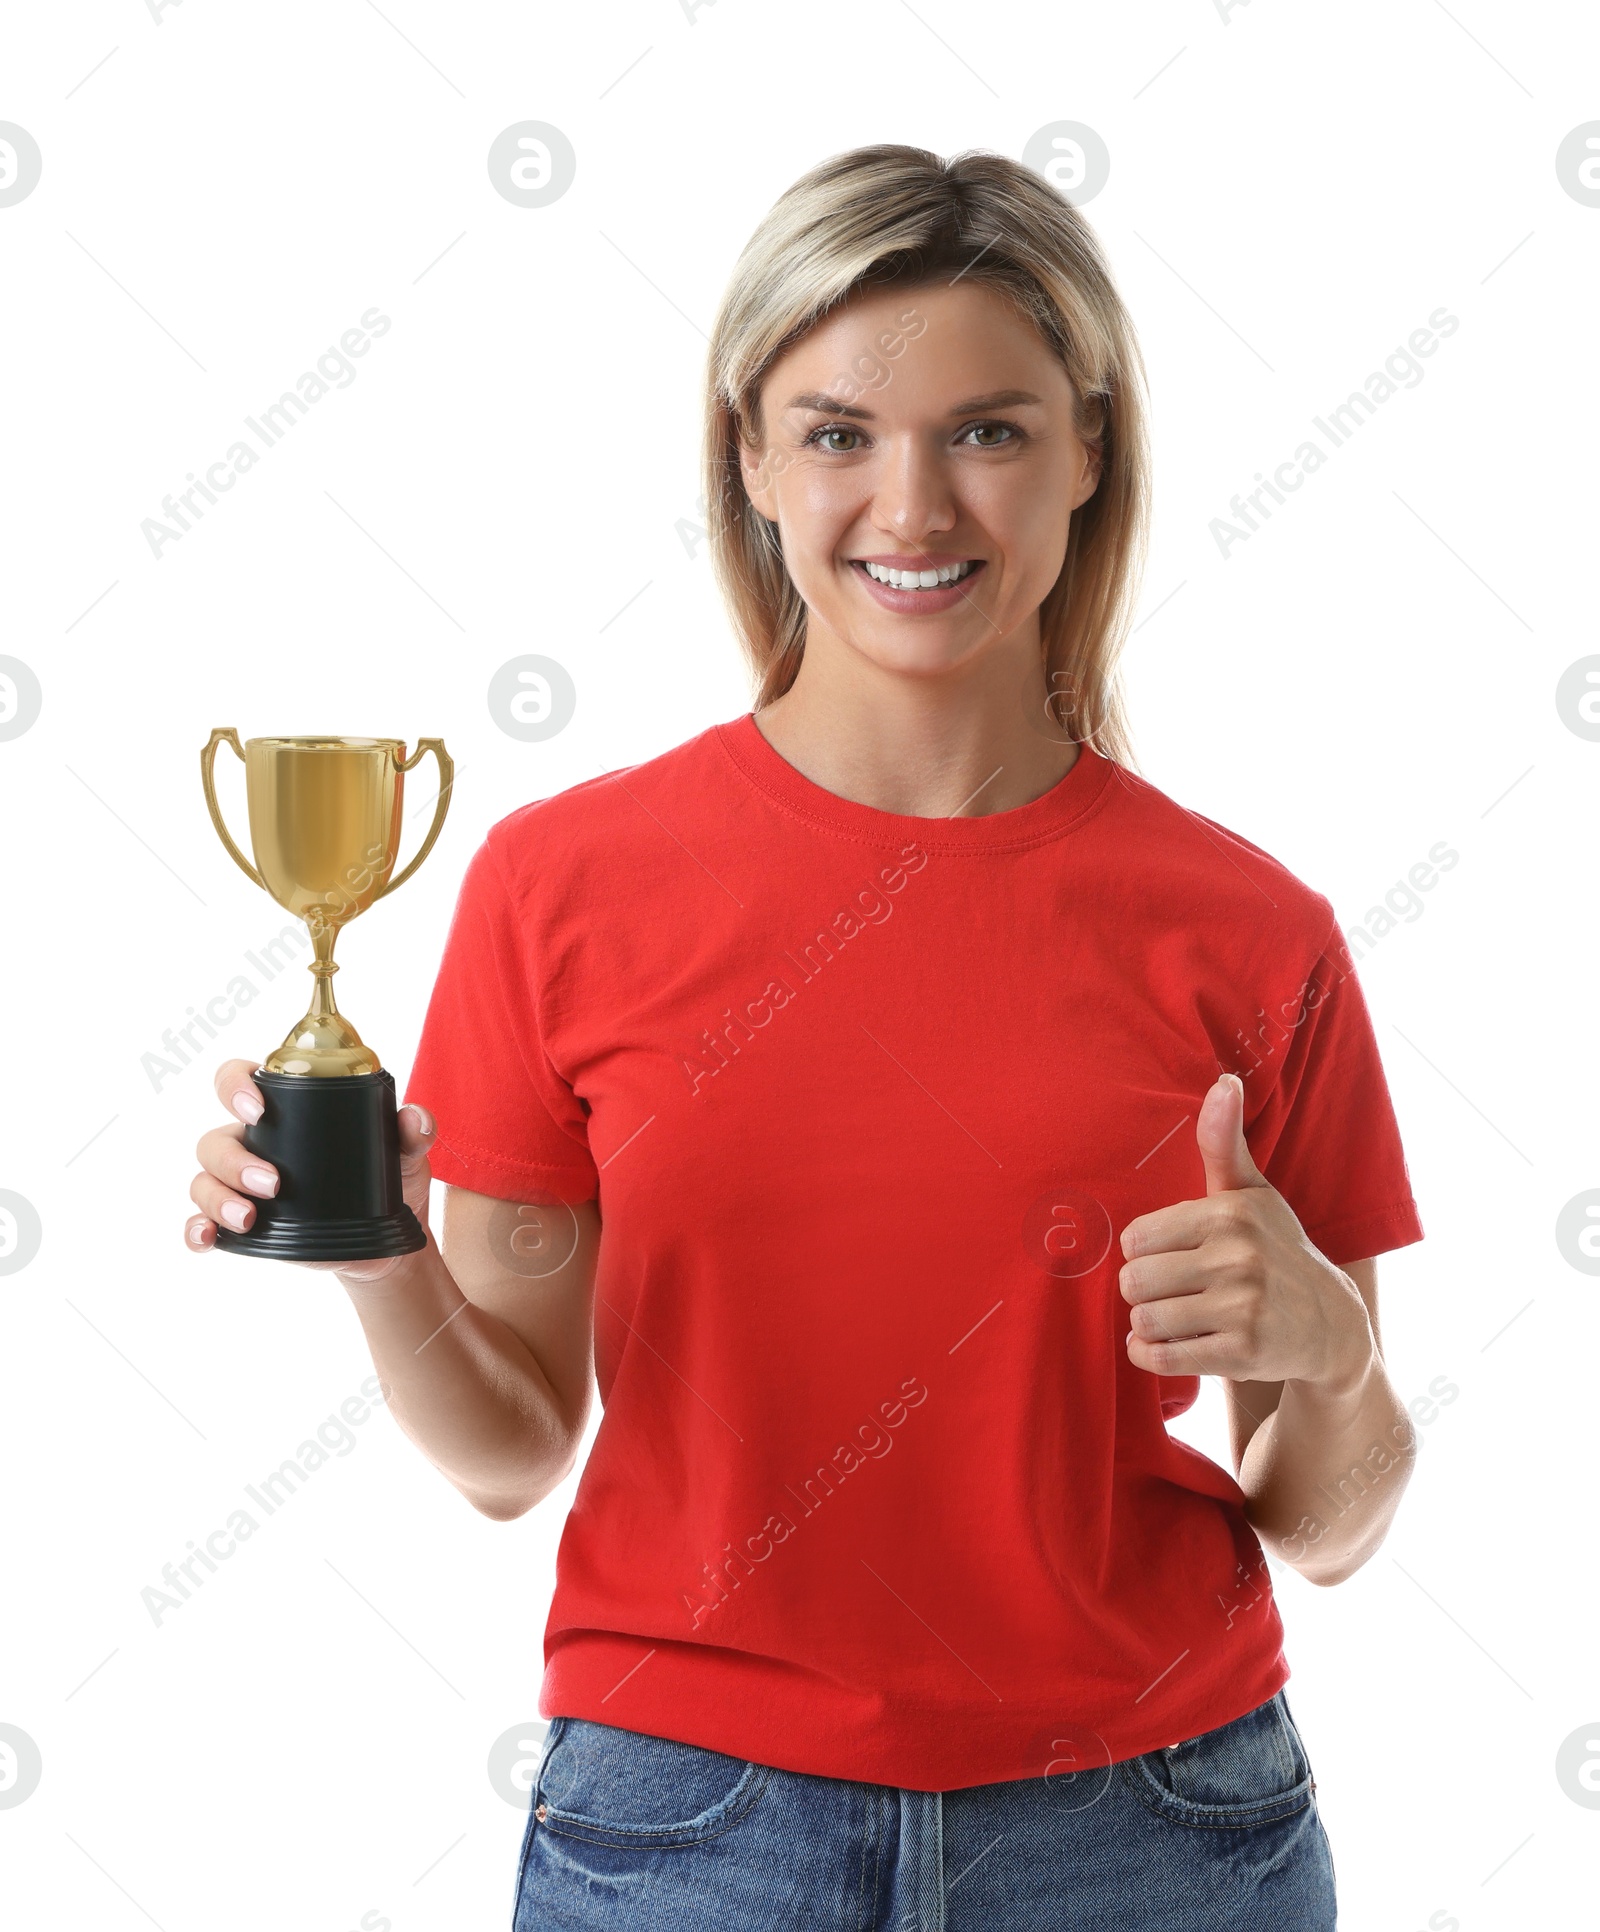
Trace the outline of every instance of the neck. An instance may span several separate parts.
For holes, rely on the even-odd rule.
[[[821,637],[813,621],[799,672],[788,692],[757,713],[757,725],[778,754],[813,782],[836,795],[884,811],[920,817],[981,816],[1020,807],[1053,788],[1075,764],[1079,746],[1046,735],[1046,688],[1037,635],[1008,640],[975,663],[932,674],[909,673],[876,663],[854,648]]]

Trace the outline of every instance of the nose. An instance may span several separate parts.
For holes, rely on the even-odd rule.
[[[957,516],[955,498],[941,452],[920,437],[909,435],[893,440],[876,482],[871,517],[877,526],[913,548],[926,545],[926,539],[953,529]]]

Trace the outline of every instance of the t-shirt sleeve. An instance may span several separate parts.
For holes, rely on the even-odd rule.
[[[587,1144],[586,1112],[570,1085],[551,1064],[541,1035],[539,974],[530,920],[518,912],[499,863],[487,838],[470,861],[462,882],[404,1096],[431,1111],[438,1127],[429,1162],[433,1178],[495,1198],[575,1205],[598,1194],[598,1173]]]
[[[1248,1128],[1247,1140],[1258,1168],[1294,1210],[1310,1242],[1338,1266],[1422,1240],[1423,1232],[1373,1026],[1349,948],[1336,918],[1320,955],[1302,983],[1272,1012],[1264,1038],[1278,1041],[1279,1071],[1269,1094]]]

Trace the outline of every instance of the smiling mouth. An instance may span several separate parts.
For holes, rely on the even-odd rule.
[[[898,590],[928,591],[946,588],[963,580],[982,567],[982,560],[965,560],[957,564],[936,569],[914,570],[893,569],[867,560],[855,559],[851,564],[879,583]]]

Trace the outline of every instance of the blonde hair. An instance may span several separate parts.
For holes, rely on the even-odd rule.
[[[1134,330],[1094,233],[1077,209],[1035,171],[1005,156],[972,149],[947,159],[912,146],[882,144],[837,154],[802,176],[774,204],[740,254],[713,330],[708,360],[704,458],[709,547],[714,570],[756,685],[757,710],[789,689],[803,656],[806,609],[784,566],[774,529],[750,504],[740,468],[739,445],[760,446],[760,386],[772,363],[829,312],[863,289],[961,279],[992,287],[1016,305],[1058,355],[1075,388],[1077,434],[1102,455],[1098,487],[1072,517],[1063,567],[1039,612],[1047,693],[1066,696],[1069,735],[1122,764],[1134,760],[1114,664],[1132,614],[1147,539],[1150,487],[1143,366]]]

